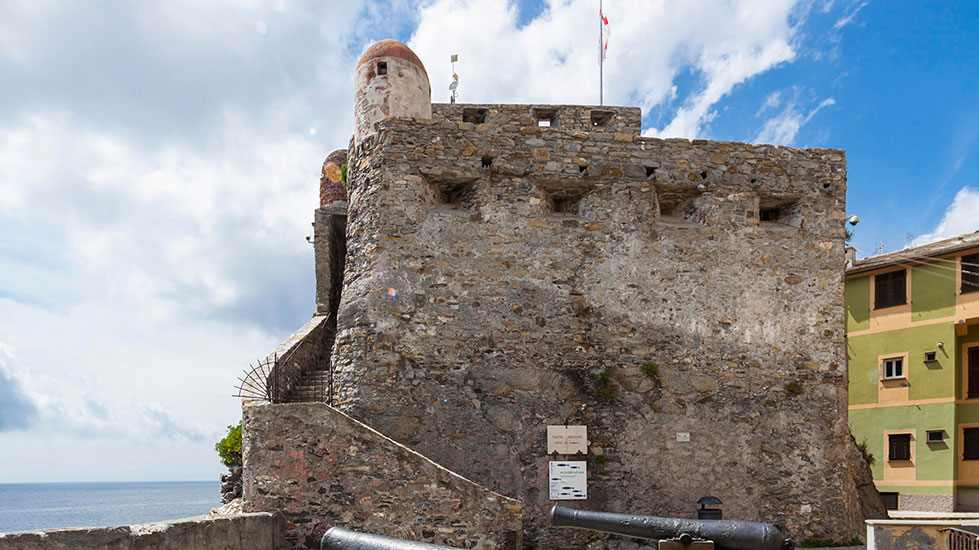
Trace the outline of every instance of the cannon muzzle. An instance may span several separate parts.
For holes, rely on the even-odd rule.
[[[556,504],[551,511],[551,524],[556,527],[572,527],[597,531],[636,538],[660,540],[678,538],[684,535],[713,541],[717,550],[793,550],[795,546],[791,539],[785,538],[775,526],[767,523],[744,521],[720,520],[696,520],[620,514],[570,509]]]
[[[340,527],[334,526],[327,530],[321,540],[320,550],[462,550],[457,548],[446,546],[400,539],[353,531]]]

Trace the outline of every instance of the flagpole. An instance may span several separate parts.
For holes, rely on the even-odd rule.
[[[604,17],[603,10],[603,0],[600,0],[600,10],[599,27],[600,27],[599,40],[600,73],[600,106],[603,106],[603,63],[604,59],[603,40],[603,22],[602,17]]]

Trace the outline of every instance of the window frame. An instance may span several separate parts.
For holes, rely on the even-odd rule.
[[[897,356],[881,359],[881,380],[898,380],[907,378],[907,374],[904,367],[904,356]],[[888,367],[888,363],[890,363],[892,367],[896,363],[900,368],[900,374],[896,375],[892,374],[888,376],[887,371]]]
[[[960,294],[967,294],[979,292],[979,252],[965,255],[959,257],[959,264],[960,286],[959,290]]]
[[[908,433],[892,433],[887,435],[888,441],[888,462],[911,462],[913,456],[911,447],[912,443],[912,434]],[[895,458],[895,450],[899,448],[894,444],[898,439],[903,440],[903,443],[899,443],[906,452],[901,454],[906,455],[903,459],[900,454]]]
[[[962,427],[962,461],[968,461],[979,460],[979,427]],[[970,449],[968,445],[969,440],[968,433],[972,431],[973,441],[972,455],[970,456],[969,451]]]
[[[903,268],[897,270],[875,274],[873,283],[874,285],[874,300],[873,309],[876,310],[900,306],[908,304],[907,280],[907,269]],[[900,274],[900,284],[897,284],[898,274]],[[899,296],[897,290],[900,289]]]

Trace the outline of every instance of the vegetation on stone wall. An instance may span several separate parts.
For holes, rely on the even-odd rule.
[[[241,421],[237,425],[229,426],[227,435],[215,444],[215,449],[218,453],[223,464],[229,468],[236,465],[240,465],[242,461],[242,432]]]
[[[650,361],[643,364],[642,369],[643,373],[647,376],[652,377],[656,377],[659,371],[658,366],[655,362]]]
[[[869,449],[867,440],[863,439],[857,446],[863,456],[869,465],[873,466],[875,462],[875,458]]]
[[[343,163],[340,167],[341,177],[341,184],[345,186],[346,186],[347,182],[347,171],[348,165],[347,163]]]

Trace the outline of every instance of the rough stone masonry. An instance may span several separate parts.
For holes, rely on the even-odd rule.
[[[842,298],[845,166],[844,151],[640,137],[639,109],[557,106],[435,105],[433,120],[388,119],[349,153],[345,269],[332,360],[338,408],[444,466],[505,495],[523,499],[526,538],[554,544],[562,534],[545,528],[548,501],[545,432],[547,424],[583,424],[589,427],[589,509],[690,517],[700,496],[715,495],[725,503],[725,518],[774,522],[799,537],[844,540],[861,534],[863,526],[854,473],[861,465],[847,432]]]
[[[868,470],[847,429],[842,291],[846,172],[844,151],[641,137],[641,112],[635,108],[550,105],[410,105],[397,107],[400,88],[415,90],[425,67],[405,46],[372,46],[357,65],[357,126],[346,155],[331,155],[324,169],[325,200],[316,214],[317,304],[326,326],[324,351],[310,368],[329,370],[331,404],[342,412],[483,487],[522,502],[524,540],[532,546],[579,547],[590,535],[548,528],[548,460],[576,458],[545,454],[547,425],[586,425],[588,436],[588,499],[572,503],[592,510],[692,518],[700,496],[720,497],[725,518],[773,522],[799,539],[849,540],[863,533],[863,519],[883,512]],[[316,482],[303,494],[304,478],[273,483],[259,480],[269,471],[290,472],[284,458],[248,450],[288,448],[295,443],[276,421],[275,405],[261,423],[247,422],[245,459],[245,500],[289,507],[315,497]],[[311,512],[296,509],[285,516],[306,521]],[[483,525],[514,524],[496,514]],[[346,187],[340,185],[341,159],[346,162]]]

